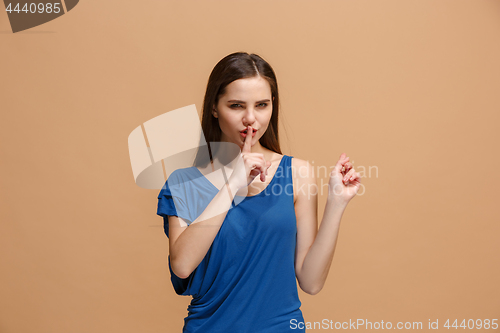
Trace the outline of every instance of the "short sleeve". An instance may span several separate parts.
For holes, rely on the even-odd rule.
[[[188,226],[192,221],[192,220],[188,204],[189,204],[186,194],[186,185],[179,181],[174,172],[165,183],[158,196],[157,215],[162,216],[164,220],[164,231],[168,238],[168,216],[177,216],[182,218],[188,222]]]
[[[188,202],[185,189],[186,184],[179,181],[178,175],[173,172],[159,193],[158,198],[157,215],[162,216],[164,221],[164,231],[168,238],[169,236],[168,216],[177,216],[186,220],[190,224],[191,223],[191,219],[188,208]],[[170,260],[170,256],[168,256],[168,264],[171,275],[171,279],[175,292],[180,295],[187,295],[189,284],[192,278],[192,274],[187,279],[182,279],[176,276],[172,270]]]

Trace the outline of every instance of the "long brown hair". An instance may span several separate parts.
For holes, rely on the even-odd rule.
[[[213,107],[217,105],[219,101],[219,97],[225,94],[227,85],[236,80],[246,78],[250,78],[260,76],[268,81],[271,89],[272,101],[272,113],[269,126],[259,141],[262,146],[277,153],[281,154],[278,131],[279,97],[278,86],[276,76],[271,66],[263,58],[256,54],[249,54],[245,52],[237,52],[228,55],[219,61],[213,69],[209,77],[203,103],[203,108],[201,125],[208,147],[209,158],[212,160],[215,153],[214,149],[219,145],[210,145],[211,142],[220,142],[222,133],[217,119],[212,114]],[[208,161],[205,147],[199,147],[194,163],[195,166],[207,165]]]

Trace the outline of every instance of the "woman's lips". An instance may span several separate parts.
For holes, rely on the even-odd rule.
[[[244,139],[247,135],[246,131],[246,129],[245,131],[241,131],[240,134]],[[252,137],[254,137],[256,134],[257,130],[253,129]]]

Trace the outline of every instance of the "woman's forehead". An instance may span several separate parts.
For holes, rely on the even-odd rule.
[[[269,84],[266,80],[261,77],[255,77],[251,78],[238,79],[232,82],[226,87],[226,93],[224,97],[228,99],[234,99],[243,101],[248,99],[249,100],[257,100],[269,98],[271,97],[271,90]]]

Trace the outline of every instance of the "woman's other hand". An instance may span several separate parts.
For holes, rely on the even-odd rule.
[[[360,173],[355,171],[352,164],[346,154],[342,153],[334,168],[330,174],[329,187],[329,192],[328,194],[329,198],[347,204],[357,193],[361,185],[360,178]]]

